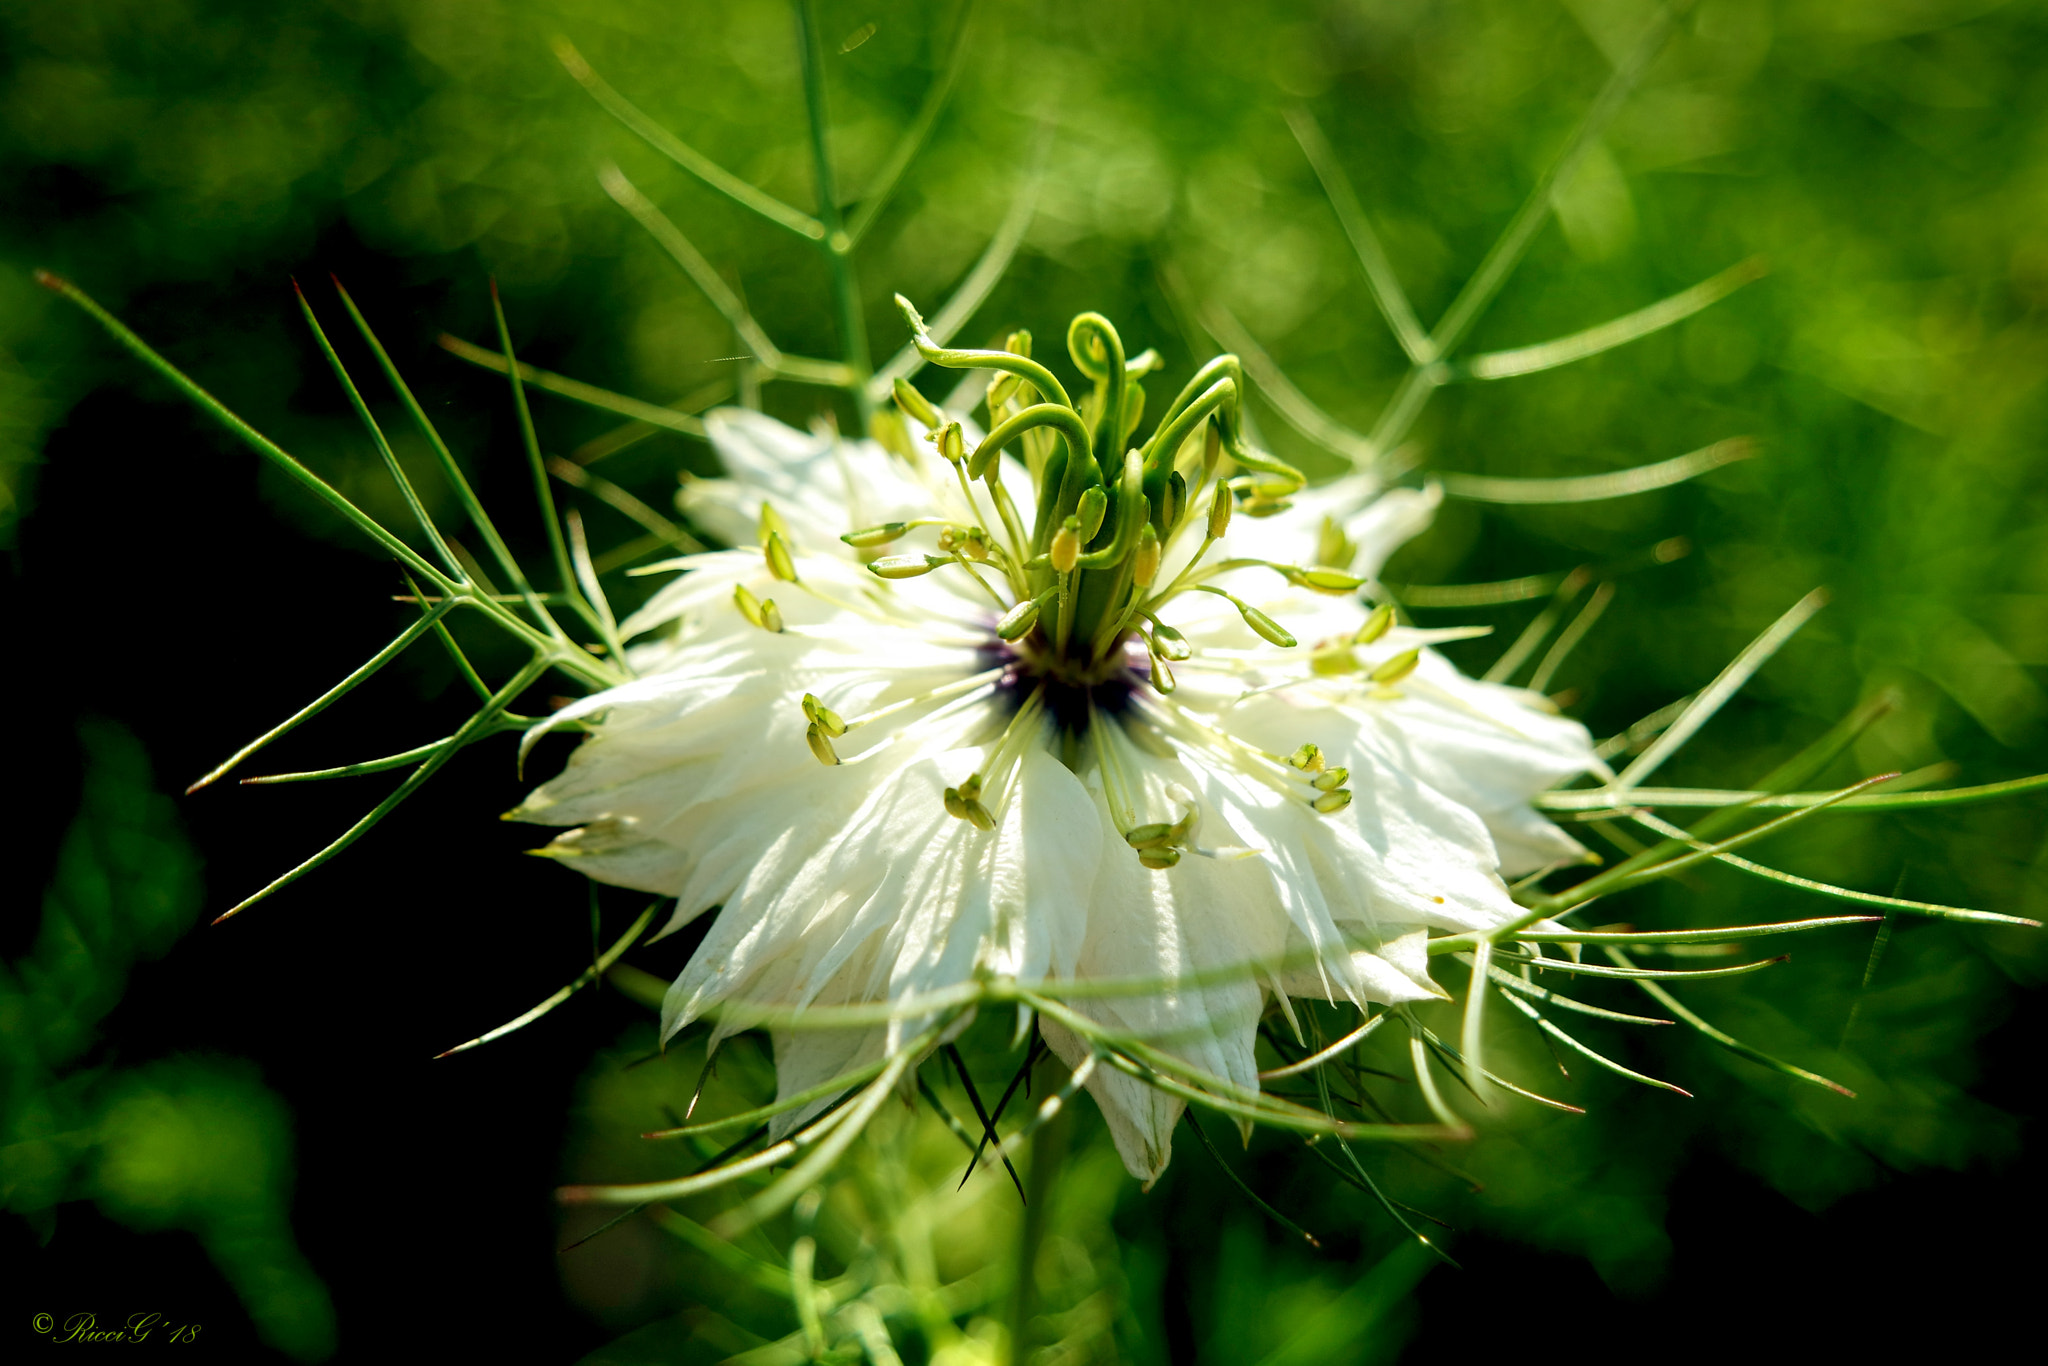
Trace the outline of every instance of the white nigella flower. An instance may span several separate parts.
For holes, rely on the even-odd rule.
[[[1460,633],[1411,629],[1360,598],[1389,553],[1429,522],[1437,491],[1380,490],[1364,475],[1317,490],[1241,441],[1234,360],[1213,361],[1168,408],[1152,438],[1128,454],[1148,359],[1129,363],[1105,320],[1077,319],[1069,348],[1096,392],[1074,407],[1049,372],[1015,352],[945,352],[920,341],[930,360],[1007,371],[990,392],[993,432],[982,439],[899,385],[899,399],[923,440],[883,444],[800,433],[757,413],[723,410],[706,421],[728,476],[686,488],[687,511],[737,548],[673,562],[684,573],[621,627],[636,678],[561,711],[591,728],[564,771],[513,812],[518,819],[573,827],[546,849],[597,879],[678,898],[670,931],[717,907],[709,934],[665,997],[664,1038],[717,1007],[721,1032],[811,1006],[894,1001],[989,975],[1029,984],[1207,974],[1201,986],[1075,1000],[1073,1008],[1241,1086],[1256,1087],[1255,1025],[1273,995],[1391,1004],[1442,996],[1428,973],[1427,933],[1491,928],[1523,915],[1502,880],[1582,852],[1527,804],[1533,794],[1595,765],[1587,733],[1529,692],[1467,679],[1430,646]],[[1182,1101],[1105,1067],[1088,1080],[1130,1170],[1148,1180],[1163,1170]],[[904,1018],[870,1028],[774,1032],[781,1094],[813,1088],[900,1045],[922,1026]],[[1072,1031],[1041,1019],[1044,1042],[1072,1066],[1089,1050]]]

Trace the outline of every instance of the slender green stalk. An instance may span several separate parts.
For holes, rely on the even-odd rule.
[[[1364,271],[1371,295],[1399,344],[1415,367],[1428,366],[1441,354],[1421,324],[1403,290],[1380,241],[1342,169],[1335,152],[1311,114],[1298,105],[1285,111],[1289,126],[1318,177]]]
[[[632,418],[635,422],[702,439],[706,434],[702,421],[692,413],[639,400],[521,362],[508,362],[503,355],[444,333],[437,339],[440,347],[463,360],[503,375],[515,367],[521,379],[531,386],[595,408]],[[716,396],[721,398],[730,386],[721,386]],[[688,406],[696,395],[683,402]]]
[[[1839,1083],[1753,1048],[1714,1026],[1684,1006],[1657,982],[1646,978],[1638,978],[1636,985],[1702,1035],[1719,1046],[1779,1073],[1853,1099],[1856,1093]],[[1603,952],[1619,968],[1633,968],[1633,961],[1618,947],[1603,945]]]
[[[527,459],[537,507],[544,525],[550,553],[561,590],[566,594],[576,593],[577,584],[537,437],[496,283],[493,279],[490,289],[494,320],[501,350],[508,363],[507,372],[522,443]]]
[[[648,906],[620,937],[594,961],[590,968],[545,1000],[516,1018],[475,1038],[435,1055],[437,1059],[467,1051],[505,1036],[546,1015],[581,989],[595,981],[635,943],[651,922],[662,902],[658,900]]]
[[[1618,65],[1568,141],[1535,184],[1520,208],[1429,336],[1437,357],[1448,355],[1467,334],[1507,280],[1550,211],[1554,195],[1565,186],[1670,37],[1679,20],[1692,6],[1692,0],[1673,0],[1660,9],[1635,45]]]
[[[1755,441],[1739,436],[1665,461],[1602,474],[1548,478],[1512,478],[1445,472],[1438,475],[1449,495],[1475,501],[1505,504],[1556,504],[1607,500],[1674,485],[1723,466],[1753,457],[1758,452]]]
[[[940,73],[929,88],[916,115],[870,183],[855,213],[845,226],[849,246],[858,244],[888,201],[907,168],[925,144],[966,62],[968,36],[973,24],[976,0],[964,0],[957,19],[953,39]]]
[[[567,639],[532,590],[522,570],[504,542],[453,455],[348,292],[336,278],[334,286],[359,333],[371,349],[385,375],[436,456],[444,476],[489,549],[493,559],[518,594],[523,598],[534,620],[558,643]]]
[[[423,784],[434,772],[474,739],[480,738],[488,725],[518,694],[547,671],[553,661],[544,655],[529,662],[493,696],[491,700],[450,737],[446,744],[418,767],[404,783],[334,841],[309,858],[217,917],[216,924],[232,917],[301,878],[346,849]]]
[[[553,51],[571,76],[587,89],[597,102],[634,133],[706,184],[766,218],[812,241],[826,237],[825,228],[816,220],[733,175],[667,131],[624,98],[595,73],[566,37],[552,39]]]
[[[47,271],[36,272],[37,282],[68,300],[92,317],[122,346],[209,415],[410,568],[449,593],[460,592],[464,585],[420,556],[417,552],[278,446],[249,425],[201,386],[192,381],[75,285]]]
[[[348,397],[354,410],[367,429],[387,469],[432,548],[451,574],[462,577],[462,571],[427,511],[411,481],[400,466],[395,453],[321,326],[308,300],[294,279],[293,284],[295,296],[323,354]]]
[[[850,391],[858,408],[863,430],[875,409],[864,383],[873,370],[857,276],[851,254],[854,242],[842,226],[830,156],[828,119],[822,40],[815,16],[815,0],[792,0],[796,19],[817,200],[817,218],[824,230],[822,243],[828,262],[845,363],[850,373]]]
[[[227,759],[189,786],[184,793],[189,796],[208,786],[230,772],[244,760],[314,716],[369,678],[432,628],[458,603],[459,599],[445,598],[434,605],[367,661],[317,698],[279,724],[242,747]]]
[[[1202,1146],[1233,1185],[1265,1215],[1290,1233],[1317,1249],[1321,1247],[1320,1241],[1305,1229],[1281,1213],[1254,1191],[1251,1187],[1225,1160],[1200,1126],[1192,1107],[1183,1112],[1183,1118]]]

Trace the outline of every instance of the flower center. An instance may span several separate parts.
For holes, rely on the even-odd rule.
[[[1060,757],[1070,769],[1098,768],[1113,821],[1147,868],[1170,869],[1196,844],[1197,809],[1191,793],[1169,785],[1175,818],[1162,822],[1150,813],[1143,771],[1161,743],[1237,766],[1327,815],[1350,801],[1343,769],[1327,769],[1313,744],[1286,758],[1256,750],[1173,704],[1173,663],[1191,658],[1190,643],[1158,614],[1185,592],[1225,597],[1255,634],[1283,649],[1298,644],[1279,624],[1210,580],[1226,571],[1260,566],[1316,591],[1348,595],[1364,582],[1342,569],[1237,558],[1208,560],[1238,508],[1251,517],[1279,512],[1305,481],[1299,471],[1248,444],[1242,416],[1243,372],[1234,355],[1212,359],[1174,396],[1148,438],[1137,438],[1146,397],[1139,381],[1161,364],[1152,350],[1129,360],[1114,326],[1099,314],[1081,314],[1069,326],[1066,350],[1093,390],[1075,404],[1056,375],[1032,358],[1029,333],[1013,333],[1002,351],[949,350],[933,342],[915,309],[898,296],[920,354],[933,365],[998,372],[987,392],[988,435],[970,451],[962,429],[901,378],[894,389],[901,412],[927,430],[968,515],[885,523],[848,532],[841,539],[862,552],[881,551],[921,528],[937,528],[937,553],[875,554],[866,567],[883,581],[908,579],[943,570],[965,574],[1001,611],[979,670],[952,684],[847,720],[813,695],[804,696],[810,747],[822,764],[840,764],[834,740],[854,728],[947,698],[929,721],[965,705],[995,700],[1006,722],[979,770],[943,793],[947,812],[985,832],[996,829],[1024,755],[1050,721]],[[799,582],[779,520],[763,506],[761,544],[775,579]],[[874,435],[915,466],[922,458],[893,414],[876,421]],[[772,602],[735,599],[749,621],[773,632],[784,628]],[[1005,481],[1005,451],[1029,472],[1033,489],[1017,499]]]
[[[1127,640],[1115,653],[1093,661],[1083,661],[1054,653],[1046,643],[1035,638],[1016,647],[998,642],[991,652],[1005,665],[1005,673],[996,693],[999,703],[1012,715],[1034,694],[1039,695],[1045,712],[1065,736],[1084,736],[1095,712],[1115,719],[1130,710],[1136,690],[1146,684],[1149,670],[1143,660],[1132,661]]]

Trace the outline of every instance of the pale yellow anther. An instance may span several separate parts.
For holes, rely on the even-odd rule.
[[[1296,639],[1269,616],[1248,604],[1238,601],[1236,604],[1242,617],[1254,632],[1270,643],[1286,648],[1292,648],[1298,643]]]
[[[975,800],[962,798],[965,808],[965,819],[978,830],[988,832],[994,830],[994,821],[992,816],[981,803]]]
[[[1325,793],[1314,800],[1313,807],[1319,814],[1329,815],[1345,809],[1351,803],[1353,795],[1349,789],[1341,789]]]
[[[780,610],[773,599],[765,599],[760,602],[761,627],[771,633],[779,634],[784,631],[785,625]]]
[[[787,541],[781,531],[771,530],[766,534],[763,543],[764,554],[770,571],[777,580],[794,583],[798,581],[798,576]],[[764,519],[768,509],[764,503]]]
[[[1320,564],[1334,566],[1349,565],[1355,557],[1356,549],[1334,518],[1325,516],[1319,536],[1317,560]]]
[[[1382,604],[1373,611],[1353,638],[1353,645],[1369,645],[1383,637],[1395,622],[1395,610],[1392,604]]]
[[[765,549],[771,535],[780,535],[785,541],[789,539],[789,532],[786,524],[769,502],[764,501],[761,506],[758,522],[758,540]]]
[[[1008,641],[1018,639],[1028,633],[1036,624],[1040,611],[1039,599],[1026,599],[1009,609],[997,624],[996,632],[999,638]]]
[[[943,800],[946,811],[955,818],[964,820],[968,818],[966,802],[961,796],[957,788],[949,787],[944,790]]]
[[[811,751],[821,764],[828,766],[837,766],[840,762],[830,740],[819,723],[813,722],[807,727],[806,739]]]
[[[1374,683],[1391,684],[1412,674],[1419,664],[1420,649],[1410,649],[1394,656],[1383,662],[1370,672],[1369,677]]]
[[[1076,528],[1076,519],[1069,517],[1067,525],[1061,527],[1052,538],[1048,554],[1051,567],[1059,574],[1068,574],[1074,570],[1081,552],[1081,543]]]
[[[1220,539],[1225,535],[1231,519],[1234,502],[1228,487],[1218,484],[1215,489],[1208,518],[1207,535],[1210,539]]]
[[[914,462],[915,452],[911,444],[907,425],[900,414],[879,408],[869,418],[869,436],[891,454]]]
[[[764,624],[759,600],[743,585],[736,585],[734,591],[734,602],[737,609],[750,624],[759,627]]]
[[[952,562],[946,558],[924,555],[883,556],[868,565],[869,571],[885,579],[902,579],[920,576]]]
[[[1149,587],[1157,577],[1162,553],[1159,538],[1149,521],[1142,529],[1137,547],[1132,558],[1132,581],[1140,587]]]
[[[1178,864],[1182,857],[1180,849],[1168,847],[1140,851],[1139,861],[1145,868],[1153,870],[1164,870],[1172,868]]]
[[[1348,780],[1349,774],[1347,768],[1333,767],[1315,776],[1311,781],[1311,785],[1319,791],[1329,792],[1343,787]]]
[[[971,802],[979,799],[983,789],[983,778],[978,772],[970,776],[960,784],[958,791],[963,800]]]
[[[1093,539],[1099,530],[1106,514],[1108,496],[1100,486],[1090,486],[1081,495],[1076,512],[1078,523],[1077,534],[1083,543]]]
[[[1361,667],[1351,646],[1343,643],[1318,647],[1311,656],[1311,671],[1320,676],[1336,676],[1357,672]]]
[[[941,529],[938,541],[939,550],[951,554],[959,554],[970,560],[985,561],[989,552],[989,540],[981,527],[949,525]]]
[[[939,452],[949,463],[958,464],[966,457],[960,425],[954,422],[945,424],[936,434],[936,442]]]
[[[843,534],[840,539],[848,545],[858,548],[870,548],[888,544],[902,537],[910,529],[904,522],[891,522]]]
[[[899,378],[894,381],[893,392],[895,400],[904,413],[928,429],[935,429],[940,425],[941,415],[938,409],[905,379]]]
[[[1320,567],[1292,568],[1287,571],[1287,576],[1291,581],[1319,592],[1331,594],[1347,593],[1363,585],[1364,581],[1361,577],[1338,570]]]
[[[1285,762],[1291,766],[1312,774],[1321,772],[1326,764],[1319,746],[1311,742],[1302,745],[1286,758]]]
[[[1189,493],[1186,480],[1177,470],[1170,474],[1162,493],[1161,523],[1169,532],[1177,528],[1188,507]]]
[[[1166,624],[1155,622],[1152,633],[1159,657],[1177,662],[1186,660],[1192,656],[1192,647],[1183,634]]]
[[[1165,658],[1155,654],[1152,658],[1151,681],[1155,689],[1163,694],[1170,694],[1177,690],[1177,679]]]
[[[813,694],[806,693],[802,701],[803,709],[808,720],[816,724],[829,737],[835,738],[845,733],[846,725],[836,712],[826,706]]]

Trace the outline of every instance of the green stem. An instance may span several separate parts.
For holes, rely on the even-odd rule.
[[[846,365],[851,374],[848,390],[857,406],[864,430],[875,408],[864,386],[872,368],[857,276],[851,255],[853,244],[842,223],[830,161],[822,42],[815,15],[815,0],[794,0],[817,197],[817,217],[824,230],[823,246],[828,263]]]

